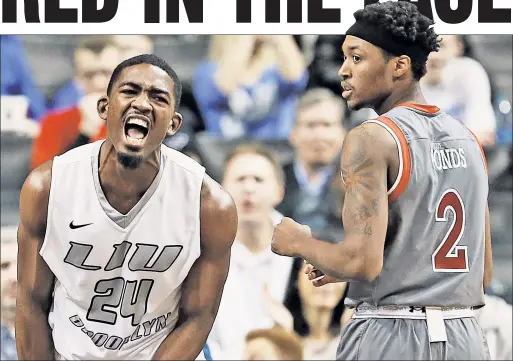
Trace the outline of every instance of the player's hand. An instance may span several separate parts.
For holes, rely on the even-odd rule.
[[[311,280],[313,285],[316,287],[320,287],[327,284],[332,283],[343,282],[331,276],[327,275],[326,275],[321,271],[317,269],[312,265],[308,263],[307,263],[305,267],[305,274],[307,274],[309,280]]]
[[[302,241],[306,238],[312,237],[310,226],[302,225],[287,217],[284,217],[281,222],[274,227],[273,240],[272,238],[271,248],[274,253],[285,256],[290,256],[292,257],[299,256],[298,250]]]
[[[101,128],[106,122],[102,119],[101,119],[98,113],[97,106],[98,99],[101,97],[101,93],[93,93],[85,96],[81,99],[78,105],[81,115],[80,128],[80,132],[90,138],[98,134]]]

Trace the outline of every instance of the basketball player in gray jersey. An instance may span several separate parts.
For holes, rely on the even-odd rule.
[[[418,82],[425,73],[428,54],[439,49],[439,39],[431,27],[432,21],[420,14],[415,5],[408,2],[387,2],[368,6],[354,13],[356,22],[346,33],[342,49],[345,59],[339,72],[342,79],[343,96],[351,109],[373,108],[380,116],[365,122],[348,133],[344,141],[341,159],[345,196],[342,215],[346,238],[337,244],[330,244],[313,238],[302,226],[287,217],[274,229],[273,250],[278,254],[303,258],[309,265],[307,272],[314,285],[319,286],[339,280],[350,281],[347,304],[355,309],[354,317],[344,328],[336,357],[341,360],[376,359],[438,360],[457,359],[490,359],[484,335],[473,315],[473,310],[484,305],[484,292],[490,283],[492,264],[489,218],[487,202],[488,182],[485,159],[480,146],[473,134],[458,121],[424,100]]]

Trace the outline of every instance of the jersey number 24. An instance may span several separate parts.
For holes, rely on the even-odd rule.
[[[436,222],[449,222],[448,214],[452,212],[452,224],[441,242],[432,255],[433,270],[436,272],[468,272],[469,270],[467,250],[467,246],[458,245],[464,232],[465,224],[465,211],[464,204],[458,192],[453,189],[448,189],[442,195],[438,203],[436,210]]]

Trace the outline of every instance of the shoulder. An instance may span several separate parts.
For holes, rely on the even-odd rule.
[[[21,190],[20,199],[20,221],[27,227],[39,228],[45,225],[48,208],[52,174],[52,169],[53,161],[50,160],[31,171],[24,183]]]
[[[205,172],[205,168],[195,160],[181,152],[170,147],[162,143],[161,150],[167,159],[186,171],[193,174],[197,177],[202,179]]]
[[[374,155],[378,157],[382,156],[393,150],[395,153],[396,149],[396,143],[390,132],[383,126],[384,124],[379,121],[369,120],[357,126],[349,131],[344,140],[343,147],[346,151],[357,151]]]
[[[205,173],[201,190],[200,213],[202,247],[218,247],[222,249],[230,248],[234,241],[237,229],[237,212],[235,204],[229,193],[219,184]]]
[[[388,169],[388,166],[397,163],[398,147],[392,135],[383,127],[378,123],[364,123],[350,130],[346,136],[343,143],[341,159],[341,173],[344,184],[348,182],[360,181],[364,178],[366,179],[376,172],[380,172]]]
[[[25,181],[22,188],[22,192],[24,191],[32,193],[33,195],[42,194],[44,195],[49,193],[51,181],[53,160],[50,160],[31,171]]]
[[[67,169],[65,168],[72,164],[87,162],[88,167],[91,161],[91,158],[94,154],[92,150],[99,149],[104,140],[98,140],[91,143],[84,144],[68,150],[62,154],[58,155],[53,158],[53,168],[55,172],[58,169]]]

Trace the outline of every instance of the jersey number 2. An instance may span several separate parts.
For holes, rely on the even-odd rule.
[[[441,242],[432,255],[433,270],[436,272],[469,272],[467,246],[459,246],[458,244],[463,234],[465,226],[465,210],[463,202],[458,192],[453,189],[449,189],[444,192],[439,201],[436,210],[436,222],[445,222],[449,221],[448,214],[452,213],[453,217],[451,226]]]

